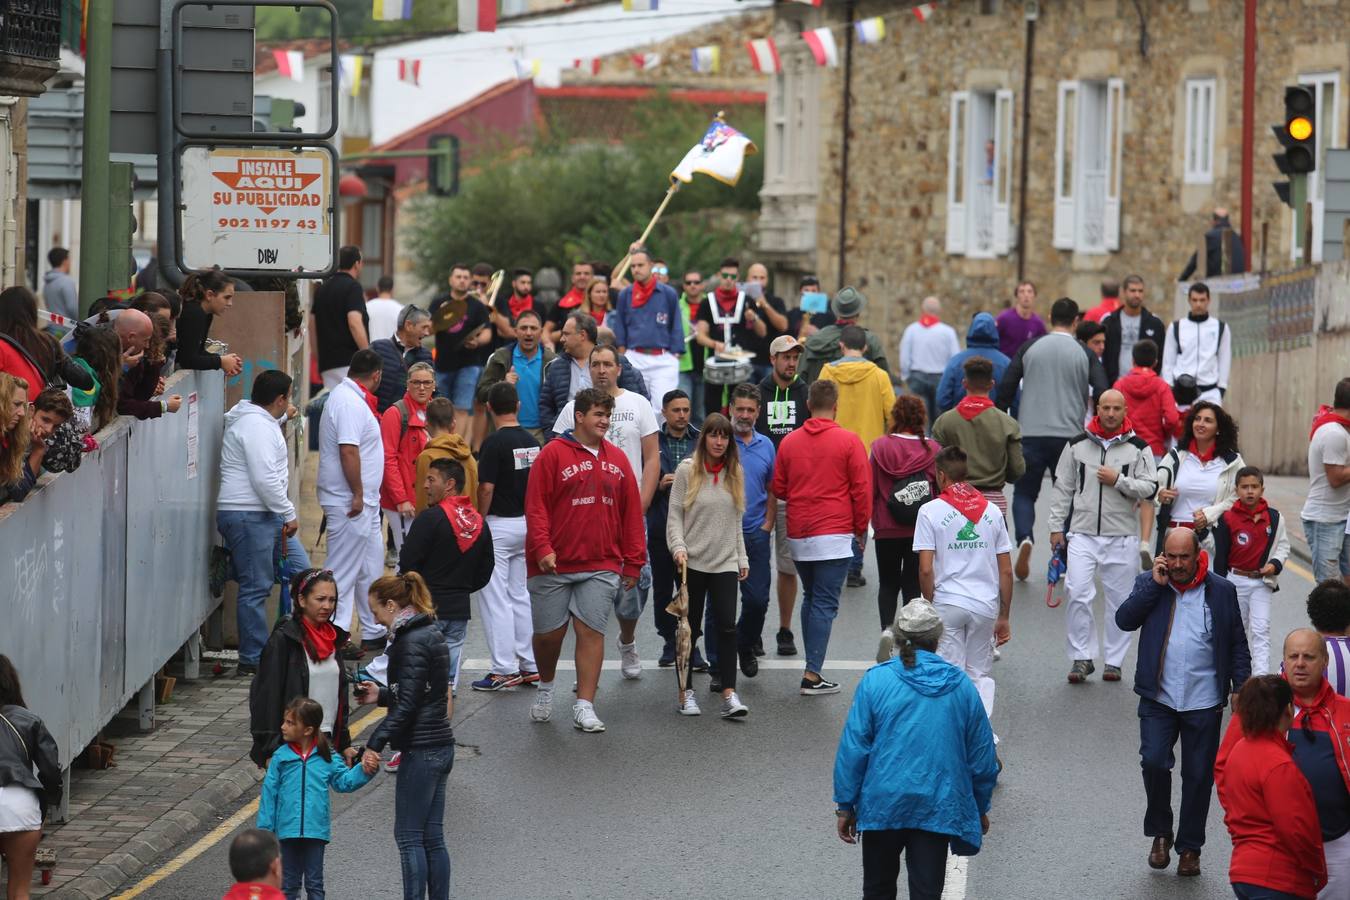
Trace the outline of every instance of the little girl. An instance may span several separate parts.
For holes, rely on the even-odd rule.
[[[330,839],[329,788],[350,793],[370,782],[378,766],[346,768],[342,757],[335,755],[320,728],[323,718],[323,707],[308,697],[296,697],[286,708],[281,728],[284,744],[272,755],[263,784],[257,823],[258,828],[276,833],[281,845],[283,872],[282,890],[288,900],[298,900],[303,880],[308,900],[324,900],[323,859],[325,846]]]

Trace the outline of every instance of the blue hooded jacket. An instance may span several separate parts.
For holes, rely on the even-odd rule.
[[[342,756],[335,751],[327,761],[315,750],[303,760],[287,742],[272,755],[263,783],[256,827],[273,832],[280,840],[301,838],[330,841],[330,788],[345,793],[353,792],[367,784],[375,776],[366,774],[360,764],[348,769]]]
[[[834,771],[834,800],[838,807],[856,812],[858,830],[918,829],[952,836],[951,850],[958,855],[977,854],[983,837],[979,817],[988,811],[998,773],[992,731],[976,688],[965,673],[932,653],[917,649],[914,668],[906,668],[900,659],[893,659],[867,671],[857,689],[840,740]]]
[[[953,356],[948,362],[939,384],[937,395],[937,411],[932,418],[954,408],[965,395],[962,364],[972,356],[980,356],[990,360],[994,366],[994,384],[999,384],[1010,362],[1009,358],[999,350],[999,337],[995,319],[990,313],[982,312],[975,315],[967,333],[966,345],[967,349]]]

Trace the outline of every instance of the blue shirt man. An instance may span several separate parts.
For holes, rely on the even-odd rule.
[[[526,355],[517,342],[512,349],[512,369],[519,376],[515,386],[520,400],[519,423],[524,428],[542,428],[539,412],[539,405],[543,366],[543,350],[536,345],[532,357]]]

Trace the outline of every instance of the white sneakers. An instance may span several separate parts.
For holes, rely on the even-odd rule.
[[[584,732],[596,733],[605,731],[605,726],[595,713],[592,704],[584,701],[577,701],[573,708],[573,723],[575,728]]]
[[[730,695],[724,698],[721,709],[721,716],[725,719],[738,719],[748,717],[749,710],[747,706],[742,703],[737,693],[734,690]]]
[[[619,641],[617,645],[621,655],[620,660],[620,670],[624,679],[632,680],[640,677],[642,672],[642,664],[636,646],[636,642],[625,644]]]
[[[530,719],[535,722],[548,722],[551,717],[553,694],[552,689],[539,689],[536,697],[530,708]]]
[[[696,702],[694,689],[687,689],[683,693],[681,702],[677,708],[679,714],[687,716],[697,716],[701,714],[701,710]]]

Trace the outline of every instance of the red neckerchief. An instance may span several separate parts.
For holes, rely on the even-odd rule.
[[[329,621],[319,625],[312,624],[307,618],[301,616],[299,620],[302,628],[302,633],[305,639],[304,644],[311,657],[316,661],[322,661],[333,655],[337,636],[334,625]]]
[[[986,410],[994,407],[994,402],[989,396],[977,396],[967,395],[957,404],[956,409],[963,418],[970,421]]]
[[[698,309],[701,303],[691,303],[686,295],[685,300],[689,309],[689,319],[690,323],[695,323],[697,320]]]
[[[651,276],[645,284],[639,281],[634,281],[632,285],[631,300],[631,304],[633,308],[640,308],[645,305],[654,293],[656,288],[659,283],[655,276]]]
[[[595,320],[598,327],[603,325],[607,309],[593,309],[590,314]]]
[[[1197,587],[1203,582],[1208,571],[1209,559],[1207,552],[1201,549],[1198,556],[1196,573],[1190,582],[1183,585],[1169,579],[1171,586],[1180,594],[1184,593]]]
[[[426,406],[417,402],[410,393],[405,393],[404,401],[409,413],[408,422],[409,427],[426,428]]]
[[[1113,431],[1107,432],[1101,424],[1098,416],[1094,415],[1088,424],[1086,430],[1090,433],[1103,439],[1110,439],[1116,437],[1125,432],[1133,431],[1132,425],[1128,417],[1124,417],[1120,426]]]
[[[575,288],[573,288],[560,298],[557,305],[561,308],[570,309],[578,306],[584,301],[584,293]]]
[[[735,287],[728,289],[719,286],[714,293],[715,298],[718,305],[722,311],[723,315],[728,315],[733,312],[738,298],[739,292]]]
[[[288,742],[288,746],[303,760],[306,760],[314,751],[318,743],[311,744],[309,748],[302,750],[299,745],[294,742]]]
[[[1350,430],[1350,420],[1335,413],[1333,407],[1323,404],[1319,408],[1313,420],[1309,436],[1310,440],[1321,426],[1331,423],[1337,423]]]
[[[1186,449],[1199,460],[1203,464],[1207,464],[1216,458],[1217,442],[1211,445],[1210,449],[1203,453],[1199,451],[1197,445],[1192,438]]]
[[[439,505],[447,517],[453,529],[460,552],[466,552],[477,539],[482,530],[483,522],[482,516],[473,506],[469,498],[461,495],[454,495],[444,499]]]
[[[534,301],[533,294],[518,298],[514,293],[507,299],[512,319],[515,320],[522,313],[526,310],[533,308]]]
[[[1263,515],[1268,522],[1268,502],[1262,497],[1250,510],[1240,501],[1234,503],[1229,512],[1239,519],[1246,519],[1258,526],[1264,524]]]
[[[725,468],[726,462],[725,457],[715,465],[710,464],[705,458],[704,464],[705,470],[713,476],[713,482],[716,486],[719,482],[719,473]]]
[[[939,497],[955,508],[973,523],[978,522],[982,516],[989,503],[986,497],[977,489],[965,482],[961,482],[950,485],[940,493]]]
[[[377,410],[377,400],[376,396],[359,383],[353,380],[353,384],[355,384],[360,391],[365,401],[369,407],[372,413],[378,415]]]
[[[930,328],[937,324],[941,321],[939,317],[931,314],[923,314],[919,320],[920,325],[925,328]]]

